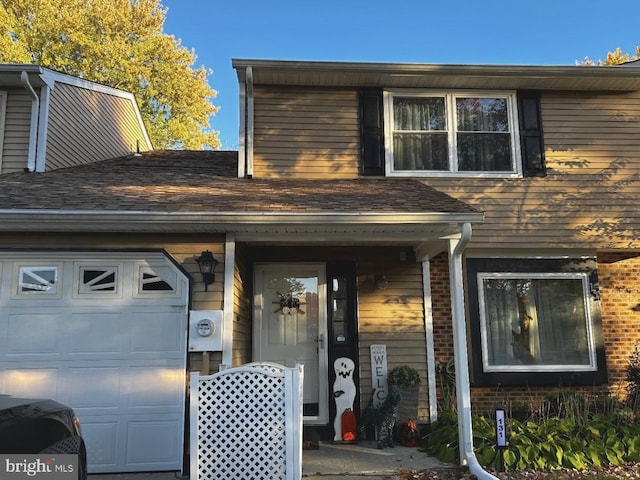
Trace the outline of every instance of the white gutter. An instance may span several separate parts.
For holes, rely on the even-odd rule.
[[[472,230],[469,222],[462,225],[461,238],[449,240],[449,263],[451,302],[453,326],[456,391],[458,418],[458,426],[460,461],[462,465],[467,465],[471,473],[481,480],[498,480],[498,478],[485,471],[479,463],[473,450],[473,435],[472,428],[469,372],[467,342],[462,265],[462,254],[471,237]]]
[[[246,152],[246,163],[247,161],[246,175],[249,179],[253,177],[253,157],[254,111],[253,73],[252,67],[248,66],[246,69],[246,122],[246,146],[245,144]]]
[[[22,84],[29,94],[32,100],[30,122],[29,140],[27,164],[25,171],[30,172],[34,172],[36,168],[36,150],[38,134],[38,126],[40,99],[31,85],[26,71],[22,71],[20,76]]]
[[[273,224],[289,224],[293,225],[304,224],[370,224],[399,225],[445,224],[475,222],[482,221],[482,214],[472,213],[447,213],[437,212],[415,213],[337,212],[329,213],[320,211],[294,212],[267,212],[263,211],[249,212],[197,211],[193,212],[183,211],[174,212],[164,211],[153,212],[142,210],[121,211],[114,210],[38,209],[19,208],[11,209],[0,209],[0,230],[5,222],[24,220],[35,221],[44,221],[51,218],[56,221],[85,222],[93,220],[101,222],[107,221],[148,223],[157,221],[214,223]]]

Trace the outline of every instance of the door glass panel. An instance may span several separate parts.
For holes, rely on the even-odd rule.
[[[346,278],[344,277],[334,277],[332,280],[331,298],[332,312],[333,337],[334,342],[339,344],[348,342],[346,325],[347,313]]]
[[[313,274],[292,276],[289,272],[267,271],[262,275],[262,334],[260,340],[260,360],[275,362],[292,368],[298,362],[304,365],[304,416],[318,417],[320,413],[320,362],[319,349],[323,347],[323,334],[325,325],[321,322],[319,292],[319,277]]]

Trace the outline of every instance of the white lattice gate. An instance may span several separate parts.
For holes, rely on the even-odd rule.
[[[300,480],[302,473],[302,398],[303,367],[288,368],[272,363],[254,363],[229,369],[212,375],[202,376],[192,372],[190,382],[190,450],[191,480],[227,479],[240,480]]]

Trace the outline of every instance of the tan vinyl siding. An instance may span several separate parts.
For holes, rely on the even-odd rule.
[[[49,117],[49,128],[47,140],[47,153],[46,170],[71,166],[126,155],[136,151],[138,139],[143,151],[146,145],[131,100],[65,84],[57,83],[51,94]]]
[[[497,249],[522,248],[590,248],[607,249],[640,247],[640,240],[632,233],[640,230],[640,214],[635,201],[630,203],[629,198],[640,198],[640,93],[611,94],[544,92],[541,101],[547,169],[547,176],[539,178],[497,179],[449,179],[441,178],[424,180],[430,185],[476,207],[485,213],[485,223],[474,227],[470,248],[493,248]]]
[[[255,114],[254,143],[254,169],[253,174],[256,178],[293,176],[298,177],[329,178],[353,178],[358,176],[359,142],[358,109],[358,99],[356,91],[285,89],[268,89],[261,87],[255,90],[254,110]]]
[[[2,162],[0,165],[0,174],[22,171],[27,167],[29,139],[31,110],[31,100],[24,90],[17,90],[11,89],[7,91],[7,99],[4,136],[2,148]]]
[[[234,271],[234,282],[235,284],[234,295],[233,347],[232,352],[233,356],[233,366],[238,366],[252,361],[252,311],[251,307],[252,303],[252,280],[251,269],[246,244],[236,243],[236,263]]]

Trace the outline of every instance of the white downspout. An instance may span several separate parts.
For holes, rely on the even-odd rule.
[[[253,152],[254,118],[254,101],[253,80],[252,67],[246,67],[246,100],[247,104],[246,111],[246,160],[247,164],[246,173],[247,178],[253,178]]]
[[[20,77],[23,85],[31,97],[32,101],[30,123],[29,142],[27,164],[25,171],[30,172],[34,172],[36,167],[36,149],[37,141],[39,108],[40,104],[39,98],[29,81],[28,75],[26,71],[22,71]]]
[[[461,238],[449,240],[449,267],[453,329],[456,393],[458,416],[458,427],[460,458],[461,464],[467,465],[471,473],[481,480],[499,480],[495,476],[485,471],[479,463],[473,450],[473,436],[472,429],[471,408],[466,325],[464,302],[464,293],[462,267],[462,254],[471,237],[472,230],[470,223],[463,223],[461,233]]]

